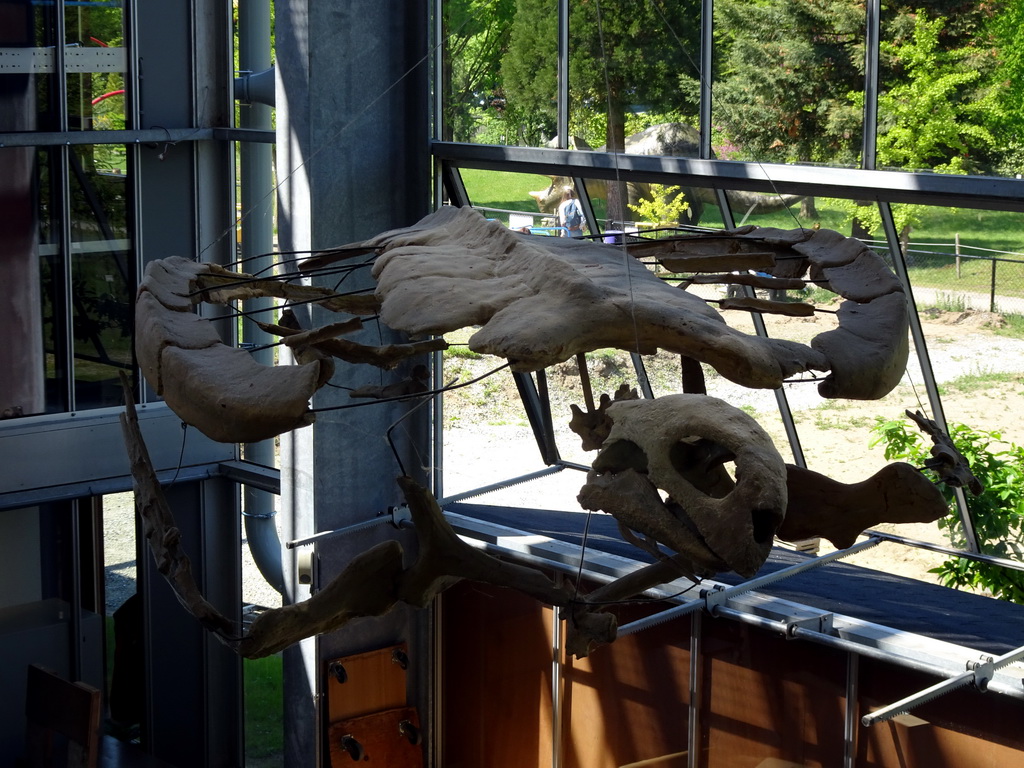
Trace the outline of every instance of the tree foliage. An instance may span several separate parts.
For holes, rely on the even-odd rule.
[[[629,209],[642,221],[647,221],[662,227],[674,227],[679,222],[685,220],[684,214],[690,207],[681,187],[652,184],[650,188],[650,197],[641,199],[635,204],[628,204]]]
[[[965,425],[950,425],[950,435],[954,443],[968,461],[972,472],[985,488],[979,496],[967,496],[968,506],[980,548],[984,553],[1020,561],[1024,555],[1024,449],[1012,444],[1005,448],[998,447],[1002,440],[1000,433],[977,431]],[[954,556],[932,571],[945,586],[981,588],[989,591],[997,598],[1024,604],[1024,572]],[[919,432],[911,431],[904,420],[885,421],[880,418],[875,428],[877,438],[873,444],[884,444],[886,459],[907,461],[920,467],[929,457],[929,449]],[[943,493],[950,502],[950,514],[938,521],[939,528],[947,533],[952,546],[963,549],[966,543],[954,502],[952,490],[943,485]]]
[[[882,42],[880,54],[890,61],[893,73],[892,82],[880,93],[878,102],[879,126],[877,141],[877,166],[916,169],[926,168],[955,173],[963,172],[970,161],[972,149],[987,151],[996,140],[985,124],[998,106],[993,89],[980,87],[982,72],[967,63],[977,55],[972,47],[945,49],[940,45],[940,36],[947,23],[943,17],[928,19],[923,9],[916,14],[912,33],[905,39]]]
[[[847,165],[857,160],[861,138],[860,113],[850,102],[850,94],[863,89],[864,29],[863,5],[857,0],[771,0],[762,3],[749,0],[717,0],[716,7],[716,71],[714,79],[715,120],[749,159],[779,161],[830,161]]]
[[[885,4],[881,24],[878,167],[934,170],[946,173],[1019,173],[1024,168],[1024,49],[1018,32],[1024,23],[1024,0],[912,0]],[[716,0],[713,87],[713,131],[732,158],[852,166],[861,162],[865,88],[866,20],[863,0]],[[640,115],[644,124],[681,120],[693,123],[703,74],[698,71],[700,0],[577,0],[570,5],[569,54],[570,133],[619,151]],[[450,0],[445,4],[447,123],[453,136],[531,144],[545,143],[556,131],[557,7],[554,0]]]
[[[569,86],[572,129],[604,122],[604,143],[609,151],[622,151],[625,145],[627,113],[637,108],[660,113],[694,108],[691,98],[678,87],[679,73],[693,71],[699,58],[700,0],[651,0],[641,3],[625,0],[580,0],[571,4],[569,22]],[[509,49],[501,69],[509,108],[521,108],[555,117],[557,56],[555,5],[547,0],[518,0]],[[609,185],[609,214],[617,220],[625,217],[624,195]]]
[[[471,141],[481,108],[493,104],[495,99],[500,97],[500,63],[507,49],[511,31],[511,22],[515,7],[515,0],[448,0],[444,3],[442,20],[444,47],[442,79],[445,138],[461,141]]]

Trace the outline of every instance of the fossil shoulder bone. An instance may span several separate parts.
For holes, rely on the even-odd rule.
[[[826,356],[802,344],[750,336],[727,326],[719,313],[696,296],[663,283],[640,263],[624,257],[620,250],[601,244],[561,238],[541,238],[519,235],[469,209],[442,208],[410,228],[388,232],[356,245],[380,252],[373,268],[383,320],[388,326],[417,336],[440,334],[471,326],[482,326],[469,340],[470,349],[508,359],[515,370],[532,371],[566,360],[576,354],[610,346],[648,354],[664,348],[710,364],[729,379],[748,387],[775,388],[794,373],[829,369]]]

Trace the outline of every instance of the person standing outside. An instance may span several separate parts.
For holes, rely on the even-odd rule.
[[[583,237],[583,229],[584,217],[575,192],[571,187],[566,187],[563,194],[558,210],[558,225],[566,230],[565,236],[576,238]]]

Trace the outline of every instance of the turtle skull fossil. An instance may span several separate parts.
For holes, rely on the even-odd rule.
[[[721,400],[703,395],[679,394],[651,400],[616,401],[607,410],[613,426],[578,497],[583,508],[608,512],[627,528],[675,551],[691,564],[692,573],[701,577],[730,569],[748,578],[757,572],[769,554],[775,532],[783,521],[787,504],[786,465],[769,437],[751,417]]]

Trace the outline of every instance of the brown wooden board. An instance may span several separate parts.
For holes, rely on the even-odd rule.
[[[408,660],[408,651],[405,643],[380,649],[335,659],[328,661],[324,669],[328,699],[328,721],[332,723],[386,710],[403,707],[407,704],[406,671],[396,659],[396,653]],[[336,663],[344,667],[346,682],[340,683],[332,671],[332,666]]]
[[[67,681],[45,668],[35,665],[28,666],[25,708],[29,765],[34,767],[61,764],[71,768],[95,768],[97,762],[100,718],[100,691],[84,683]]]
[[[402,707],[359,717],[343,720],[332,724],[329,729],[329,749],[332,768],[348,768],[354,764],[387,768],[423,768],[423,750],[420,744],[419,732],[420,726],[416,710],[410,707]]]

